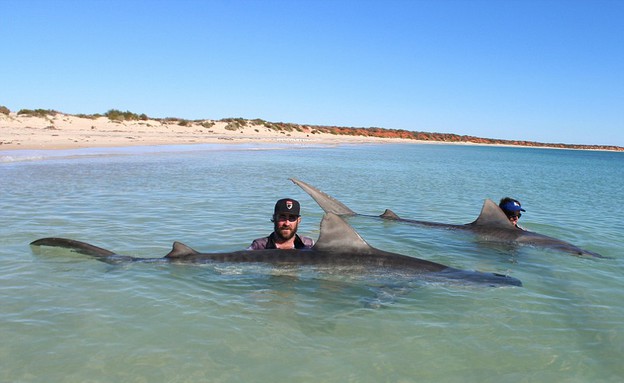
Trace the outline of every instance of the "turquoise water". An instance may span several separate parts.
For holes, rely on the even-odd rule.
[[[624,178],[624,155],[620,153],[539,149],[408,144],[340,146],[222,145],[84,150],[54,152],[36,151],[0,152],[0,216],[3,222],[0,238],[0,382],[460,382],[619,382],[624,374],[624,309],[623,220],[619,216]],[[84,256],[56,250],[35,254],[27,244],[40,237],[61,236],[85,241],[124,254],[143,257],[163,257],[175,239],[205,252],[238,250],[271,231],[270,215],[275,200],[289,195],[304,205],[300,233],[316,238],[322,213],[314,201],[287,178],[296,177],[327,192],[361,214],[379,214],[387,207],[406,218],[453,223],[469,223],[477,217],[484,199],[510,195],[520,199],[527,211],[520,221],[525,228],[570,242],[613,259],[584,259],[547,249],[486,244],[464,233],[357,217],[348,222],[373,246],[461,268],[506,273],[522,280],[525,287],[491,288],[440,281],[402,281],[318,272],[312,268],[281,270],[263,266],[134,264],[111,266]]]

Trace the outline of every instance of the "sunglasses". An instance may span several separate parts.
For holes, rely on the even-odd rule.
[[[516,215],[516,213],[509,214],[506,216],[510,219],[515,218],[515,219],[519,219],[522,215],[519,211]]]
[[[300,216],[290,215],[289,216],[283,215],[278,215],[276,218],[277,221],[283,221],[296,222],[299,217]]]

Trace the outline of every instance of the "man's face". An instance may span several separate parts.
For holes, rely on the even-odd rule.
[[[518,212],[506,212],[506,215],[510,221],[514,226],[517,226],[518,222],[518,221],[521,216],[522,215],[520,211],[516,211]]]
[[[274,216],[274,230],[279,240],[286,241],[292,239],[295,235],[297,231],[298,225],[301,219],[299,216],[286,213],[281,213]]]

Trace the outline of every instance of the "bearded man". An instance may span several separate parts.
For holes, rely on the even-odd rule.
[[[299,202],[290,198],[285,198],[277,201],[272,218],[274,225],[274,230],[269,236],[261,238],[255,239],[247,250],[276,249],[298,249],[311,248],[314,244],[314,239],[307,237],[297,235],[298,226],[301,221],[300,208]]]

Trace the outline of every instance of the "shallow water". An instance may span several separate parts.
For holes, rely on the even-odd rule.
[[[200,145],[179,147],[0,152],[0,214],[4,223],[0,236],[0,382],[238,382],[242,381],[357,382],[489,382],[512,381],[619,382],[624,373],[620,360],[624,352],[624,290],[621,240],[624,226],[617,213],[624,180],[623,153],[538,149],[409,144],[405,145],[307,146],[263,145]],[[348,221],[372,246],[461,268],[508,274],[523,281],[524,287],[492,288],[448,281],[322,272],[313,268],[279,269],[266,266],[217,264],[197,266],[150,263],[111,266],[61,249],[33,252],[28,244],[39,237],[60,236],[85,241],[129,256],[162,257],[175,239],[205,252],[238,250],[271,231],[270,215],[275,200],[288,195],[302,202],[304,218],[299,232],[317,238],[321,209],[287,178],[296,177],[325,191],[359,213],[375,215],[387,208],[406,218],[452,223],[473,222],[485,198],[517,197],[527,210],[520,221],[524,227],[597,252],[612,259],[585,259],[548,249],[487,244],[465,233],[356,216]]]

